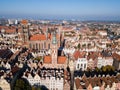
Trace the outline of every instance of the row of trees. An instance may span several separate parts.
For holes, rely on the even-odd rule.
[[[107,74],[111,75],[115,74],[115,68],[113,66],[107,65],[108,66],[103,66],[100,68],[96,67],[94,70],[88,68],[87,71],[87,72],[91,73],[102,74],[108,75]]]
[[[114,67],[110,65],[105,65],[107,66],[102,66],[101,68],[95,67],[94,71],[99,72],[106,72],[111,71],[115,71],[115,68]],[[88,68],[87,67],[87,71],[92,71],[92,69]]]
[[[14,90],[31,90],[31,86],[28,82],[28,81],[22,78],[21,79],[17,79],[15,85],[14,86]]]
[[[37,56],[39,57],[34,58],[34,60],[41,61],[42,61],[43,57],[42,59],[42,56]]]
[[[100,76],[105,75],[106,76],[107,75],[111,75],[109,76],[114,75],[118,74],[117,73],[117,72],[114,68],[113,66],[108,65],[106,66],[102,66],[101,68],[97,68],[97,67],[94,69],[87,68],[87,70],[86,71],[82,71],[82,69],[78,70],[74,72],[74,76],[83,76],[84,74],[88,77],[91,77],[89,76],[94,77],[96,75],[97,76],[102,75]]]
[[[80,45],[80,42],[77,47],[79,49],[82,47],[88,47],[88,48],[92,45],[90,43],[86,45],[87,44]]]

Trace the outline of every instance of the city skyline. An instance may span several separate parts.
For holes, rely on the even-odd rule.
[[[10,0],[12,1],[7,0],[3,0],[2,2],[1,0],[0,17],[10,17],[15,18],[13,17],[22,18],[35,18],[39,19],[37,18],[43,19],[41,18],[48,19],[74,19],[91,20],[89,19],[98,20],[120,20],[120,12],[119,8],[120,8],[119,4],[120,2],[119,0],[35,0],[37,1],[31,0],[19,0],[21,1],[15,0]]]
[[[106,3],[101,0],[103,2],[99,3],[97,1],[93,3],[89,1],[91,8],[88,8],[88,2],[84,1],[84,5],[78,7],[78,5],[82,5],[81,1],[73,0],[78,2],[72,3],[72,0],[70,2],[61,0],[62,1],[56,2],[53,0],[49,1],[49,6],[47,0],[43,1],[39,1],[33,2],[25,0],[25,2],[16,0],[2,4],[0,10],[0,71],[0,90],[120,90],[120,22],[118,6],[118,2],[112,3],[105,8],[106,7],[102,7],[107,4],[108,0]],[[82,12],[82,10],[85,5],[87,6]],[[108,9],[108,12],[105,12],[105,9]],[[38,6],[40,2],[42,6]],[[96,12],[101,10],[101,12],[99,13]],[[115,7],[111,6],[110,5],[115,5]],[[96,6],[91,6],[94,4]],[[46,8],[43,6],[48,6]],[[67,10],[72,10],[68,12]],[[88,10],[89,12],[85,14]],[[101,6],[101,8],[97,8]],[[82,13],[80,16],[80,12]]]

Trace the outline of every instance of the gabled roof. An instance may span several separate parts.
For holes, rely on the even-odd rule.
[[[90,59],[94,60],[98,58],[99,54],[98,52],[90,52],[87,58],[89,60]]]
[[[88,88],[90,86],[91,87],[92,85],[92,89],[93,88],[97,86],[100,87],[104,85],[105,85],[104,87],[106,88],[108,84],[110,87],[111,88],[113,84],[114,83],[118,83],[120,78],[120,74],[116,76],[99,77],[95,77],[97,76],[87,78],[87,80],[84,80],[84,77],[83,79],[84,75],[80,80],[80,78],[76,78],[75,81],[76,89],[78,89],[82,87],[83,89],[84,87],[83,88],[84,85],[81,84],[81,80],[82,81],[85,83],[85,88]],[[104,84],[103,83],[104,81]]]
[[[29,79],[33,79],[32,75],[30,74],[32,73],[29,73],[27,78]]]
[[[32,41],[37,41],[42,40],[46,40],[46,35],[42,34],[37,34],[30,37],[31,42]]]
[[[37,74],[35,74],[34,79],[40,79],[40,76]]]
[[[16,30],[14,29],[8,29],[6,30],[5,31],[5,32],[11,34],[16,32]]]
[[[80,85],[80,79],[78,78],[76,79],[75,80],[76,88],[79,89]]]
[[[15,65],[15,66],[11,68],[11,72],[14,74],[21,69],[19,67]]]
[[[50,64],[52,61],[52,60],[51,56],[44,56],[44,63]]]
[[[113,53],[112,56],[113,58],[119,61],[120,61],[120,55],[116,53]]]
[[[85,54],[85,52],[81,52],[78,50],[76,51],[75,51],[73,55],[76,60],[79,58],[83,58]]]
[[[28,24],[28,21],[26,20],[22,20],[21,23],[22,24],[24,25]]]
[[[58,56],[58,64],[64,64],[66,61],[66,57],[64,56]]]

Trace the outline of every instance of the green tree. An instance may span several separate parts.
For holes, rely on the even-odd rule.
[[[79,41],[82,37],[82,36],[80,33],[79,37]]]
[[[82,47],[86,47],[86,44],[83,44]]]
[[[90,43],[86,46],[88,46],[88,48],[92,45]]]
[[[38,86],[37,90],[41,90],[40,86],[39,88]]]
[[[1,90],[2,90],[1,86],[0,89]]]
[[[107,70],[106,66],[102,66],[101,69],[103,72],[106,72]]]
[[[14,90],[23,90],[21,89],[26,90],[31,90],[31,87],[29,83],[27,83],[29,82],[25,80],[27,79],[21,78],[19,79],[17,79],[14,87]]]
[[[40,61],[42,60],[42,56],[39,56],[34,59]]]
[[[114,71],[115,69],[113,66],[109,65],[106,66],[108,72],[109,71]]]
[[[77,47],[79,50],[80,48],[80,42]]]
[[[101,69],[103,72],[107,72],[114,71],[116,69],[114,67],[110,65],[105,65],[107,66],[102,66]]]
[[[97,66],[95,69],[96,72],[99,72],[100,70]]]

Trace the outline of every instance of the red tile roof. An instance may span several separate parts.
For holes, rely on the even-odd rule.
[[[86,52],[81,52],[78,50],[76,51],[75,51],[73,55],[75,59],[82,58],[84,57],[85,53]]]
[[[78,78],[76,79],[75,80],[76,88],[79,89],[80,85],[80,79]]]
[[[97,52],[89,52],[89,55],[87,57],[88,61],[89,59],[96,60],[99,55],[99,53]]]
[[[3,27],[4,26],[0,26],[0,31]]]
[[[107,85],[109,85],[111,89],[113,83],[116,82],[114,83],[118,83],[120,78],[120,74],[116,76],[99,77],[90,77],[86,79],[88,80],[83,80],[84,75],[82,78],[83,79],[77,78],[75,80],[76,89],[78,89],[82,90],[79,88],[83,88],[82,87],[84,88],[84,85],[85,83],[85,88],[88,90],[92,90],[93,87],[97,86],[102,87],[103,85],[103,81],[105,84],[104,88],[105,87],[106,89]],[[84,84],[81,84],[81,82],[80,84],[81,80]]]
[[[58,64],[64,64],[66,60],[66,57],[64,56],[59,56],[58,59]]]
[[[0,30],[2,29],[6,29],[4,30],[8,29],[8,26],[0,26]]]
[[[113,58],[119,61],[120,61],[120,55],[116,53],[113,53],[112,56]]]
[[[44,56],[44,63],[50,64],[52,61],[52,60],[51,56]]]
[[[17,66],[13,66],[11,69],[11,71],[13,74],[20,70],[21,69]]]
[[[45,31],[47,30],[47,27],[42,27],[42,30]]]
[[[37,34],[30,37],[31,42],[32,41],[45,40],[46,40],[46,35],[42,34]]]
[[[28,21],[27,20],[23,20],[22,19],[21,24],[25,24],[24,25],[28,23]]]
[[[22,29],[20,29],[22,28],[18,29],[18,32],[22,33]]]
[[[10,58],[10,60],[11,60],[15,59],[16,55],[18,55],[20,51],[16,51]]]
[[[73,27],[62,27],[61,30],[64,31],[73,31]]]
[[[9,29],[5,30],[5,32],[11,34],[11,33],[15,33],[17,31],[14,29]]]

